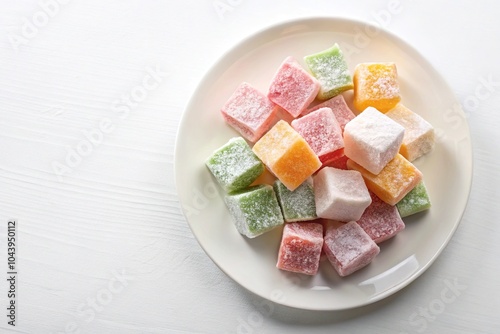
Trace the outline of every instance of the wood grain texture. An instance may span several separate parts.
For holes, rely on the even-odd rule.
[[[492,86],[489,96],[478,101],[474,108],[466,108],[474,146],[474,181],[466,215],[451,242],[431,268],[407,288],[374,305],[343,312],[308,312],[270,304],[246,291],[222,273],[197,244],[183,216],[176,195],[173,166],[175,138],[182,111],[199,80],[217,58],[240,39],[277,21],[308,15],[344,16],[373,21],[388,9],[388,1],[337,2],[293,0],[284,5],[283,1],[95,1],[71,1],[60,8],[37,33],[15,49],[10,39],[16,34],[22,37],[23,24],[43,9],[38,1],[0,2],[0,217],[3,225],[11,216],[19,219],[19,302],[18,325],[14,330],[1,319],[0,332],[34,333],[322,333],[326,332],[367,333],[494,333],[500,331],[500,322],[495,312],[500,308],[499,282],[500,225],[498,155],[500,86]],[[385,26],[420,50],[448,81],[461,102],[467,101],[486,77],[500,82],[500,50],[495,42],[500,31],[498,2],[442,1],[404,2],[402,12],[392,16]],[[59,178],[53,163],[65,164],[68,154],[88,139],[85,134],[98,132],[104,118],[112,128],[94,143],[80,162]],[[147,91],[147,96],[124,114],[116,110],[152,70],[158,68],[163,74],[157,87]],[[456,280],[466,288],[439,313],[427,318],[418,315],[422,308],[430,308],[447,283]],[[6,282],[2,281],[0,303],[5,304]],[[221,16],[214,7],[222,3],[229,7]],[[0,228],[0,245],[4,245],[6,228]],[[446,24],[440,23],[446,12]]]

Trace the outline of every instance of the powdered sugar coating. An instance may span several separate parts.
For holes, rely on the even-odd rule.
[[[319,217],[329,219],[345,222],[359,220],[364,211],[371,203],[371,197],[360,173],[355,171],[350,171],[337,169],[330,167],[325,167],[316,174],[313,179],[315,194],[316,212]]]
[[[353,82],[346,62],[342,52],[337,44],[335,44],[330,48],[315,54],[304,57],[306,63],[312,73],[318,80],[320,84],[320,90],[318,96],[318,98],[323,100],[328,99],[345,91],[353,88]]]
[[[405,228],[405,226],[396,207],[385,203],[374,194],[370,193],[372,200],[372,202],[365,211],[362,216],[357,222],[363,229],[377,244],[393,237]]]
[[[351,221],[339,227],[329,226],[325,233],[323,248],[331,264],[340,276],[346,276],[368,265],[381,250],[365,231],[355,222]]]
[[[225,202],[233,219],[233,221],[239,233],[249,238],[253,238],[262,234],[284,223],[280,208],[273,189],[270,185],[257,185],[244,190],[230,194],[225,197]]]
[[[398,96],[400,92],[399,87],[394,81],[394,78],[391,76],[381,76],[376,79],[374,83],[370,86],[368,90],[374,95],[379,96],[385,96],[388,98],[394,98]]]
[[[293,120],[291,124],[294,129],[305,139],[319,158],[322,163],[331,160],[332,156],[337,155],[335,152],[344,148],[344,142],[341,129],[331,109],[329,108],[320,108],[300,118]]]
[[[350,121],[355,118],[355,116],[351,109],[347,105],[343,96],[344,95],[338,95],[317,105],[311,108],[306,110],[303,114],[304,115],[308,114],[312,112],[321,108],[330,108],[334,114],[336,119],[339,124],[342,131],[343,132],[346,124]]]
[[[387,163],[395,157],[399,150],[404,136],[404,127],[394,121],[374,108],[370,107],[347,124],[344,130],[344,142],[345,146],[344,153],[352,160],[374,174],[378,174],[383,169]]]
[[[230,139],[225,145],[215,151],[206,161],[206,165],[224,190],[228,192],[240,190],[248,186],[258,178],[264,172],[264,165],[257,157],[243,138],[239,137],[235,137]]]
[[[295,118],[302,113],[315,98],[320,88],[319,82],[303,69],[293,57],[287,57],[279,68],[272,81],[267,95],[270,100],[283,108]]]
[[[277,268],[284,270],[310,275],[315,275],[318,271],[321,252],[323,244],[323,229],[321,224],[317,223],[290,223],[285,225],[278,255]]]
[[[222,108],[221,111],[225,121],[239,132],[243,137],[252,142],[257,141],[269,128],[279,108],[273,103],[263,94],[246,82],[243,82],[235,91]]]
[[[435,142],[435,137],[434,130],[431,124],[430,124],[420,116],[404,106],[400,102],[397,106],[386,113],[387,116],[405,128],[405,132],[400,153],[411,162],[431,151]]]

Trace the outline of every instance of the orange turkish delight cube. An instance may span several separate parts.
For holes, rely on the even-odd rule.
[[[373,107],[384,113],[395,107],[397,103],[401,100],[396,67],[395,63],[361,63],[356,66],[353,77],[354,87],[354,99],[353,104],[359,111],[363,111],[368,107]]]
[[[390,205],[394,205],[398,202],[422,180],[422,174],[414,165],[404,158],[401,154],[397,154],[395,158],[388,163],[379,174],[376,175],[368,171],[350,159],[347,162],[348,169],[359,171],[362,175],[369,190],[376,194],[379,198]]]
[[[253,151],[262,161],[267,167],[289,190],[293,191],[317,170],[321,167],[321,163],[319,159],[312,149],[302,136],[295,131],[289,124],[281,120],[254,145]]]

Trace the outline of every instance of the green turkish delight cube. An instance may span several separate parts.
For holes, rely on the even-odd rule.
[[[293,191],[288,190],[286,186],[281,181],[275,180],[274,187],[285,221],[287,222],[306,221],[317,219],[313,185],[310,178],[308,179]]]
[[[241,137],[237,137],[231,139],[224,145],[215,151],[206,161],[206,165],[219,183],[226,192],[231,192],[241,190],[247,187],[259,177],[264,172],[264,165],[253,152],[245,140]]]
[[[422,181],[410,191],[403,199],[396,204],[396,205],[401,217],[409,216],[414,214],[428,209],[432,206],[424,183]]]
[[[233,219],[235,225],[239,233],[250,238],[256,237],[284,223],[283,217],[273,188],[269,185],[257,185],[244,190],[239,191],[228,194],[225,198],[225,202]]]
[[[304,59],[309,69],[313,75],[320,83],[320,90],[318,96],[319,99],[324,100],[331,98],[345,91],[353,88],[353,81],[343,54],[338,44],[334,44],[332,47],[320,52],[304,57]]]

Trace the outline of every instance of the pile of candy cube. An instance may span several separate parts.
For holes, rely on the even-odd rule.
[[[336,44],[329,49],[304,57],[308,72],[292,57],[286,58],[278,69],[265,95],[246,82],[239,86],[221,109],[224,120],[240,134],[215,151],[206,161],[206,165],[225,192],[225,201],[237,230],[246,237],[253,238],[284,224],[277,264],[278,269],[311,275],[317,274],[322,251],[340,276],[346,276],[368,265],[380,251],[378,244],[394,236],[405,228],[402,218],[430,208],[430,202],[421,172],[411,162],[432,150],[434,143],[434,130],[428,122],[402,104],[395,63],[362,63],[357,65],[352,77],[341,49]],[[357,115],[350,109],[341,93],[354,89],[353,104]],[[275,178],[274,184],[266,184],[258,181],[266,168]],[[293,118],[290,122],[278,118],[281,108]]]

